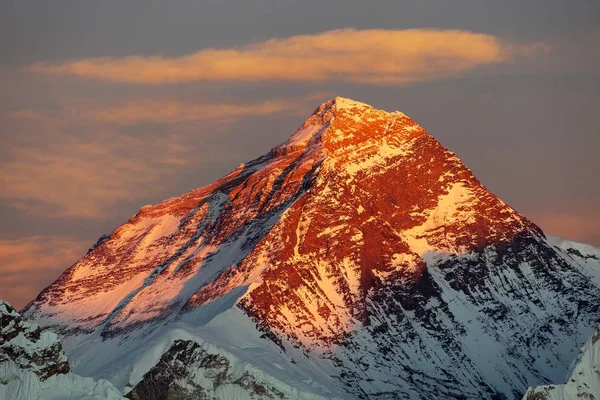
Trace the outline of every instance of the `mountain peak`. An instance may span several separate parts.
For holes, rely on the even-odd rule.
[[[334,103],[338,110],[346,109],[359,108],[374,108],[366,103],[359,102],[352,99],[339,96],[336,96],[327,103]]]
[[[410,118],[399,112],[387,112],[338,96],[319,106],[285,144],[239,167],[212,184],[144,209],[100,242],[25,308],[24,315],[67,336],[65,345],[82,375],[111,379],[120,389],[152,385],[165,368],[198,384],[207,375],[229,377],[225,358],[249,364],[297,389],[330,398],[410,398],[414,399],[457,398],[508,399],[534,385],[558,379],[600,316],[600,289],[596,280],[600,256],[551,244],[539,228],[488,191],[462,162]],[[208,356],[218,368],[178,370],[180,362],[202,365]],[[226,382],[256,382],[250,375],[234,376]],[[162,361],[156,358],[160,348],[168,351]],[[137,385],[146,371],[145,384]],[[216,357],[221,351],[233,357]]]
[[[343,110],[345,115],[349,112],[353,115],[358,115],[370,112],[375,112],[384,114],[405,115],[398,110],[390,112],[380,109],[378,109],[366,103],[340,96],[336,96],[331,99],[323,103],[317,108],[313,114],[321,114],[330,110],[332,116],[339,116],[339,112]]]
[[[309,116],[288,141],[283,144],[280,148],[303,148],[312,143],[322,143],[331,150],[338,150],[342,147],[351,146],[357,146],[364,142],[381,141],[388,141],[383,137],[399,135],[399,138],[410,139],[426,132],[411,119],[403,113],[398,111],[389,112],[374,108],[367,104],[351,99],[337,96],[323,103]]]

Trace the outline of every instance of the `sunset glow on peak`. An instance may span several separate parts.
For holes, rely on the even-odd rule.
[[[516,399],[540,396],[555,400],[597,397],[596,338],[600,299],[600,112],[600,2],[551,0],[293,1],[98,1],[7,1],[0,16],[0,399],[15,400],[193,400],[198,398],[252,400]],[[571,380],[565,384],[569,365],[577,365]]]

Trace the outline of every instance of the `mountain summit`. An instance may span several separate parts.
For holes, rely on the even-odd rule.
[[[242,398],[363,398],[398,399],[466,398],[505,399],[520,398],[528,387],[562,380],[572,359],[600,319],[600,250],[546,236],[541,229],[489,192],[462,162],[410,118],[399,112],[385,112],[349,99],[338,97],[320,105],[284,144],[241,166],[212,184],[153,206],[146,206],[109,236],[102,237],[92,249],[24,309],[25,316],[60,333],[76,373],[106,379],[135,398],[157,390],[156,381],[168,386],[166,397],[181,398],[237,393]],[[222,361],[208,368],[206,359]]]

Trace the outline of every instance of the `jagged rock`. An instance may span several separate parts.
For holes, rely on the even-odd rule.
[[[162,355],[161,359],[126,396],[133,400],[184,400],[201,399],[214,400],[228,398],[268,399],[285,399],[296,398],[294,393],[284,393],[285,388],[278,388],[273,384],[256,377],[250,371],[233,368],[229,360],[221,354],[210,353],[197,343],[192,341],[176,340],[166,353]]]
[[[37,325],[24,321],[16,310],[7,302],[0,300],[0,362],[12,361],[20,368],[35,373],[42,381],[56,374],[64,374],[69,372],[70,368],[66,356],[63,352],[62,347],[57,335],[51,332],[44,331]]]
[[[41,329],[36,325],[24,321],[19,313],[7,302],[0,300],[0,399],[5,400],[113,400],[124,399],[121,395],[108,381],[102,380],[96,382],[90,378],[84,378],[70,372],[70,367],[66,357],[62,350],[62,345],[56,334]]]

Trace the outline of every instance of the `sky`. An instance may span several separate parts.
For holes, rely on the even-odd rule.
[[[99,2],[3,0],[0,15],[0,272],[0,297],[21,308],[79,258],[103,234],[110,233],[142,207],[210,183],[241,163],[263,154],[287,139],[319,104],[339,94],[379,108],[405,112],[462,159],[491,191],[551,234],[600,246],[600,2],[593,0],[511,0],[335,1],[112,1]]]

